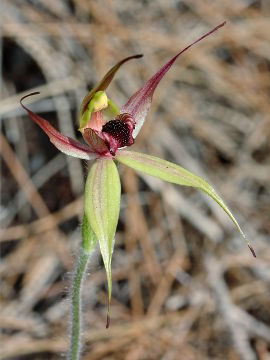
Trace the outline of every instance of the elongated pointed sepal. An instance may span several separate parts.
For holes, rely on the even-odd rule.
[[[127,57],[120,61],[108,71],[101,81],[87,94],[83,100],[81,105],[79,119],[80,117],[80,128],[84,127],[86,122],[86,119],[84,119],[84,114],[87,109],[89,104],[95,93],[106,90],[116,73],[123,64],[128,61],[132,59],[135,59],[140,58],[144,55],[140,54],[137,54],[139,55],[135,55]]]
[[[92,166],[88,176],[85,188],[85,214],[99,242],[101,252],[107,276],[108,288],[108,319],[109,317],[112,286],[111,267],[111,262],[114,245],[114,239],[119,216],[120,206],[120,200],[121,188],[119,176],[117,168],[113,160],[109,159],[99,159]]]
[[[162,79],[175,62],[177,58],[191,47],[222,27],[226,22],[222,23],[186,47],[179,52],[172,58],[154,75],[133,95],[123,107],[120,111],[120,113],[128,113],[133,116],[136,122],[136,126],[132,137],[136,138],[144,122],[151,105],[153,95],[155,90]]]
[[[22,106],[28,113],[31,119],[46,133],[50,140],[57,149],[66,154],[75,157],[88,160],[94,159],[98,156],[90,150],[88,146],[82,144],[78,141],[66,136],[62,134],[58,131],[46,120],[36,114],[29,109],[23,104],[23,100],[31,96],[39,94],[39,92],[35,92],[27,95],[23,97],[20,101]]]
[[[116,160],[134,169],[144,173],[175,184],[193,187],[201,190],[214,199],[228,215],[231,219],[246,242],[253,255],[256,256],[254,250],[250,244],[235,218],[229,209],[211,185],[206,180],[175,164],[159,158],[152,156],[140,153],[123,150],[119,150],[116,156]]]

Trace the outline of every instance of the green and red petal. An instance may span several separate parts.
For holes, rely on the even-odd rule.
[[[164,76],[174,63],[179,56],[186,51],[191,47],[222,27],[227,23],[225,21],[186,47],[177,54],[170,60],[153,76],[134,94],[122,108],[119,113],[128,113],[134,118],[136,122],[136,126],[133,135],[135,139],[137,136],[144,122],[150,108],[154,92],[159,83]]]
[[[28,113],[31,118],[47,135],[56,148],[62,152],[68,155],[83,159],[90,160],[97,158],[96,153],[87,146],[83,144],[76,140],[64,135],[58,131],[46,120],[36,114],[29,109],[23,104],[23,100],[31,96],[39,94],[39,92],[33,92],[23,97],[20,101],[22,106]]]
[[[204,192],[219,204],[220,206],[227,214],[233,222],[247,244],[253,256],[257,257],[254,250],[232,213],[212,186],[204,179],[198,176],[176,164],[167,161],[156,157],[141,153],[123,150],[120,150],[114,158],[121,163],[130,167],[137,171],[144,173],[174,184],[196,188]]]
[[[84,128],[83,135],[84,139],[88,144],[91,149],[100,157],[104,156],[105,157],[112,157],[108,147],[102,135],[102,133],[97,131],[90,128],[86,128],[85,130]]]

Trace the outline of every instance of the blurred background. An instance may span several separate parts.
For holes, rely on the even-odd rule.
[[[27,93],[38,90],[42,95],[33,99],[30,108],[47,119],[65,134],[80,139],[77,120],[80,103],[88,90],[121,58],[143,52],[144,57],[124,65],[109,88],[108,95],[118,105],[122,104],[152,75],[179,50],[226,19],[227,25],[180,57],[161,83],[155,94],[151,111],[133,149],[161,157],[179,164],[207,179],[217,190],[231,209],[256,250],[257,259],[253,258],[231,221],[213,200],[195,190],[173,186],[146,176],[140,177],[126,167],[119,167],[122,181],[122,202],[112,266],[113,288],[110,330],[105,330],[107,295],[106,277],[98,249],[93,256],[85,283],[83,296],[84,348],[82,359],[220,359],[269,360],[270,356],[270,220],[270,90],[270,4],[268,0],[203,0],[140,0],[136,1],[114,0],[0,0],[1,98],[0,102],[2,183],[1,206],[1,307],[0,322],[2,329],[0,359],[60,359],[67,349],[70,304],[69,299],[71,276],[81,239],[80,230],[83,208],[84,181],[91,163],[68,157],[57,151],[40,129],[30,119],[19,105],[19,99]]]

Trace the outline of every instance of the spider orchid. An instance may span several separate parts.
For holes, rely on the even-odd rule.
[[[118,171],[115,163],[118,162],[128,166],[138,171],[178,185],[188,186],[200,189],[214,199],[230,217],[245,240],[254,257],[256,256],[253,249],[233,215],[220,197],[207,181],[185,169],[177,165],[156,157],[127,150],[126,148],[133,144],[141,129],[150,108],[153,95],[156,88],[163,77],[182,53],[223,26],[224,22],[179,52],[171,59],[132,96],[120,110],[107,96],[105,91],[118,70],[125,62],[142,57],[142,55],[136,55],[128,57],[119,62],[108,72],[97,86],[87,94],[82,103],[79,117],[80,125],[79,129],[87,145],[83,144],[60,133],[44,119],[31,111],[22,102],[25,98],[39,93],[32,93],[23,97],[20,102],[34,122],[42,128],[56,148],[68,155],[88,160],[95,160],[89,172],[85,187],[84,216],[82,229],[83,237],[82,249],[88,254],[92,251],[98,241],[106,271],[108,284],[108,305],[107,328],[109,324],[109,316],[112,286],[111,265],[115,234],[119,216],[121,186]],[[112,120],[106,119],[110,115]]]

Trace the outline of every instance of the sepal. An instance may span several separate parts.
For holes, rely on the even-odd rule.
[[[115,158],[120,162],[136,170],[174,184],[193,187],[201,190],[214,199],[228,215],[231,219],[246,242],[254,257],[256,257],[254,250],[247,239],[237,221],[229,209],[214,189],[207,181],[202,178],[183,168],[178,165],[156,157],[140,153],[123,150],[119,150]]]
[[[130,57],[125,58],[119,62],[113,67],[109,70],[100,82],[87,94],[83,100],[81,105],[79,117],[80,121],[80,129],[84,128],[86,125],[88,120],[90,119],[89,114],[85,115],[85,112],[87,112],[90,110],[87,110],[92,98],[97,92],[101,91],[105,91],[111,82],[119,68],[126,62],[132,59],[135,59],[140,58],[144,55],[141,54],[137,54],[139,55],[128,56]]]
[[[131,97],[125,105],[121,108],[120,113],[128,113],[135,119],[136,123],[135,129],[133,133],[133,137],[136,138],[144,122],[150,108],[152,100],[155,90],[160,82],[164,76],[172,66],[176,60],[180,55],[186,51],[191,47],[205,38],[226,24],[226,22],[224,22],[213,29],[189,45],[182,50],[172,58],[154,75],[133,95]]]
[[[99,242],[101,252],[107,276],[108,288],[108,304],[107,325],[109,322],[110,307],[112,286],[111,266],[111,262],[114,245],[114,239],[119,216],[121,188],[119,176],[117,168],[113,160],[109,159],[98,159],[92,166],[88,175],[85,188],[85,215]]]
[[[80,143],[80,142],[69,137],[64,135],[58,131],[46,120],[36,114],[29,109],[23,104],[23,100],[31,96],[39,94],[39,92],[33,92],[23,97],[20,101],[21,105],[28,113],[31,119],[46,133],[50,140],[57,149],[66,154],[75,157],[83,159],[90,160],[94,159],[98,156],[94,153],[93,153],[89,147]]]

